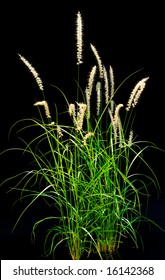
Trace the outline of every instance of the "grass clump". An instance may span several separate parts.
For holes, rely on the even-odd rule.
[[[39,199],[43,197],[47,205],[56,209],[57,215],[45,216],[34,224],[32,231],[34,236],[37,228],[48,221],[52,221],[52,225],[47,231],[45,237],[45,255],[53,254],[62,242],[66,245],[73,260],[79,260],[85,256],[89,257],[92,252],[97,253],[100,259],[113,256],[125,238],[130,238],[138,248],[138,227],[140,222],[146,219],[141,212],[141,196],[148,196],[148,186],[152,184],[159,188],[159,183],[153,171],[143,157],[144,150],[157,147],[152,143],[135,140],[133,132],[133,111],[146,85],[148,77],[141,79],[134,87],[126,104],[115,104],[115,96],[122,84],[136,72],[132,74],[115,89],[114,76],[112,66],[107,70],[103,64],[96,48],[91,44],[91,50],[96,59],[96,63],[90,71],[85,90],[81,89],[80,80],[80,69],[83,62],[82,54],[83,38],[82,28],[83,24],[80,12],[77,13],[77,64],[78,70],[77,99],[74,103],[70,103],[65,94],[60,90],[66,102],[67,111],[66,118],[70,117],[70,124],[61,124],[57,108],[55,117],[50,111],[49,106],[45,98],[44,87],[42,81],[33,66],[22,55],[18,56],[28,68],[34,77],[43,95],[43,99],[34,104],[39,110],[39,119],[29,119],[23,120],[23,126],[17,132],[21,133],[27,130],[29,135],[31,130],[39,128],[41,132],[29,141],[21,138],[26,147],[21,150],[33,158],[33,169],[27,170],[16,176],[18,183],[12,189],[21,191],[21,198],[31,199],[18,219],[15,226],[29,207]],[[142,174],[137,170],[140,164],[144,166],[147,173]],[[90,100],[94,95],[95,104]],[[13,178],[8,178],[7,181]]]

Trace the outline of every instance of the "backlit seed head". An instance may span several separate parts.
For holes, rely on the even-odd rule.
[[[75,104],[71,104],[73,103],[69,104],[69,111],[68,109],[70,116],[72,116],[76,117],[76,115]]]
[[[87,88],[85,90],[86,97],[87,107],[87,117],[89,120],[90,116],[90,100],[92,92],[94,81],[96,73],[96,66],[93,66],[93,67],[90,72],[88,82]]]
[[[83,145],[86,146],[86,142],[89,137],[94,136],[94,133],[92,132],[87,133],[84,137],[83,141]]]
[[[90,45],[93,52],[97,61],[100,75],[100,78],[103,78],[103,68],[101,59],[96,48],[95,49],[95,45],[94,47],[92,44]]]
[[[126,110],[129,111],[131,107],[135,107],[137,104],[142,92],[143,92],[144,89],[146,85],[146,81],[150,78],[149,77],[145,77],[147,78],[144,78],[137,83],[132,91],[132,92],[129,99],[127,103]]]
[[[63,135],[62,130],[60,126],[58,124],[57,126],[57,133],[60,139]]]
[[[125,105],[121,104],[118,104],[116,107],[115,111],[114,120],[114,124],[117,128],[118,124],[119,118],[119,113],[120,109]]]
[[[109,100],[109,90],[108,77],[107,72],[105,66],[103,66],[103,74],[104,80],[105,94],[105,103],[107,104]]]
[[[85,114],[87,107],[87,105],[83,103],[78,103],[76,104],[80,107],[79,108],[77,115],[76,122],[76,127],[79,132],[82,128]]]
[[[130,147],[132,145],[133,139],[133,130],[131,130],[129,135],[128,144]]]
[[[47,118],[51,118],[51,117],[48,104],[44,99],[43,101],[39,101],[34,104],[34,106],[44,106],[45,112]]]
[[[35,69],[24,57],[19,54],[18,54],[20,58],[30,71],[35,79],[37,84],[38,84],[39,89],[42,91],[44,90],[43,84],[41,78],[40,79],[39,75]]]
[[[77,63],[78,65],[82,63],[83,63],[82,60],[82,50],[83,42],[82,38],[83,32],[82,34],[83,26],[81,14],[79,11],[77,14],[77,19],[76,23],[77,27],[77,35],[76,33],[77,41]]]
[[[112,66],[110,65],[109,69],[110,83],[110,93],[111,99],[113,97],[114,93],[115,84],[114,81],[114,74]]]
[[[99,82],[97,82],[96,87],[97,101],[96,115],[99,116],[100,112],[101,100],[101,83]]]

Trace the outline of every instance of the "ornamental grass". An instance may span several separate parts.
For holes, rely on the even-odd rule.
[[[25,208],[20,214],[14,228],[22,218],[24,213],[37,201],[44,200],[48,207],[55,209],[55,215],[47,216],[47,212],[40,220],[36,221],[32,229],[33,238],[37,238],[36,232],[40,230],[42,224],[50,221],[51,225],[45,232],[44,252],[46,256],[55,256],[59,246],[63,244],[68,249],[71,259],[76,260],[89,257],[93,253],[97,254],[99,259],[112,258],[126,238],[130,238],[135,247],[139,246],[140,239],[138,229],[141,221],[148,221],[148,218],[142,215],[142,197],[148,199],[150,186],[154,186],[159,190],[159,183],[153,170],[144,158],[144,151],[148,149],[158,149],[155,144],[145,141],[138,140],[133,131],[134,111],[148,82],[149,77],[145,77],[137,82],[130,95],[126,104],[116,104],[115,98],[121,86],[139,71],[133,73],[117,86],[115,85],[113,68],[103,64],[96,47],[90,44],[91,53],[95,58],[96,64],[92,66],[88,76],[86,88],[81,88],[81,65],[83,61],[83,23],[81,13],[78,11],[76,20],[77,36],[77,66],[78,71],[77,86],[77,99],[73,104],[62,90],[52,85],[55,91],[60,91],[65,101],[66,109],[65,115],[66,119],[70,118],[70,124],[60,123],[60,115],[56,106],[54,111],[50,111],[41,77],[28,60],[19,54],[21,60],[32,74],[41,92],[41,98],[33,104],[38,110],[38,117],[20,120],[11,128],[20,126],[17,132],[25,148],[17,148],[24,154],[28,154],[31,159],[31,168],[5,180],[4,184],[14,179],[18,181],[9,191],[19,190],[21,195],[18,199],[25,200]],[[32,137],[27,140],[21,136],[26,131]],[[40,133],[33,138],[33,131],[39,128]],[[145,173],[141,173],[144,165]],[[138,166],[142,166],[139,171]]]

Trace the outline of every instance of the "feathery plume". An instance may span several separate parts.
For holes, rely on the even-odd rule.
[[[93,66],[90,72],[88,82],[88,90],[89,94],[91,94],[93,86],[95,76],[96,72],[96,66]]]
[[[58,124],[57,126],[57,133],[60,139],[63,135],[62,130],[60,126]]]
[[[137,83],[132,91],[132,92],[129,99],[127,104],[126,109],[128,111],[130,110],[131,106],[134,107],[135,107],[138,102],[139,99],[141,94],[144,89],[146,85],[146,81],[150,78],[149,77],[145,77],[147,78],[144,78]]]
[[[123,106],[123,104],[118,104],[116,107],[114,116],[113,121],[113,125],[115,138],[115,142],[116,144],[116,140],[117,136],[119,136],[119,140],[120,142],[119,147],[122,142],[121,126],[119,119],[119,112],[120,110]]]
[[[79,108],[76,121],[76,126],[78,131],[80,131],[82,129],[83,123],[84,118],[86,109],[87,107],[87,105],[83,103],[77,103],[79,107]]]
[[[34,106],[44,106],[45,112],[47,118],[51,118],[51,117],[49,109],[48,104],[45,100],[43,101],[39,101],[34,104]]]
[[[73,103],[69,104],[69,111],[68,109],[70,116],[72,116],[76,117],[75,104],[71,104]]]
[[[114,117],[114,123],[115,127],[118,127],[119,115],[119,113],[120,109],[125,105],[121,104],[118,104],[116,107]]]
[[[87,133],[84,137],[83,141],[83,145],[86,146],[86,142],[88,138],[94,135],[94,133],[92,132]]]
[[[68,111],[70,116],[73,117],[73,121],[76,126],[76,113],[75,104],[71,104],[73,103],[69,104],[69,110]]]
[[[39,75],[35,69],[22,55],[18,54],[20,58],[30,71],[35,79],[37,84],[38,84],[39,89],[42,91],[44,90],[43,84],[41,78],[40,79]]]
[[[132,145],[133,139],[133,130],[131,130],[129,135],[128,144],[130,147]]]
[[[95,45],[94,47],[91,43],[90,45],[92,50],[96,58],[98,64],[100,76],[100,78],[103,78],[103,71],[102,62],[97,50],[96,51]]]
[[[75,104],[70,104],[69,107],[69,113],[71,117],[72,115],[74,124],[76,126],[77,130],[81,130],[83,125],[83,122],[85,114],[87,108],[87,104],[81,103],[77,103],[77,104],[79,107],[78,112],[76,117],[76,115]]]
[[[110,83],[110,93],[111,99],[113,97],[114,93],[114,85],[115,87],[114,82],[114,74],[112,66],[110,64],[109,69]]]
[[[101,83],[99,82],[97,82],[96,86],[97,100],[97,108],[96,115],[98,116],[100,112],[101,98]]]
[[[96,66],[94,66],[91,70],[90,75],[89,73],[88,85],[85,91],[86,95],[87,107],[87,117],[89,120],[90,116],[90,99],[93,87],[94,80],[96,72]]]
[[[82,47],[83,43],[82,38],[82,31],[83,27],[81,14],[79,11],[77,14],[77,23],[76,21],[77,29],[77,35],[76,33],[77,37],[77,62],[78,66],[79,64],[83,63],[82,60]]]
[[[103,66],[103,74],[105,85],[105,103],[107,104],[109,100],[109,90],[108,77],[107,72],[105,66]]]

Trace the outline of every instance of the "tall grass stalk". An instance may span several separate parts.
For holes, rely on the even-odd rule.
[[[26,148],[17,148],[25,154],[29,154],[32,158],[32,168],[4,181],[6,182],[14,178],[18,180],[15,186],[10,190],[20,190],[22,199],[27,198],[31,201],[26,205],[15,225],[16,226],[24,214],[37,200],[44,199],[47,205],[56,209],[55,215],[45,216],[34,224],[32,231],[34,237],[42,224],[51,221],[52,225],[45,234],[45,255],[54,254],[61,243],[67,247],[72,259],[77,260],[85,257],[89,257],[91,253],[96,253],[100,259],[112,258],[122,242],[129,237],[137,248],[139,243],[138,232],[139,223],[146,219],[141,213],[141,196],[148,197],[150,183],[159,189],[159,183],[154,172],[143,157],[144,151],[149,148],[158,149],[153,143],[142,141],[135,141],[133,135],[133,111],[149,77],[144,78],[136,85],[129,98],[127,104],[115,104],[115,97],[124,82],[126,83],[132,74],[115,89],[114,79],[112,66],[109,66],[109,75],[99,56],[96,48],[91,44],[91,49],[96,59],[96,65],[93,66],[85,89],[81,89],[81,80],[80,71],[82,60],[82,19],[79,11],[77,17],[77,65],[78,69],[77,100],[72,105],[62,90],[54,86],[55,89],[60,91],[65,100],[67,108],[66,118],[70,117],[70,124],[61,124],[57,108],[54,112],[50,112],[48,104],[45,99],[33,104],[38,107],[39,118],[21,120],[13,126],[24,123],[18,130],[19,136]],[[38,74],[26,59],[18,55],[32,73],[44,95],[44,90],[42,82]],[[40,133],[28,141],[21,136],[26,130],[30,136],[36,128],[40,128]],[[142,174],[137,168],[140,164],[145,167],[146,173]],[[79,103],[82,98],[84,103]]]

